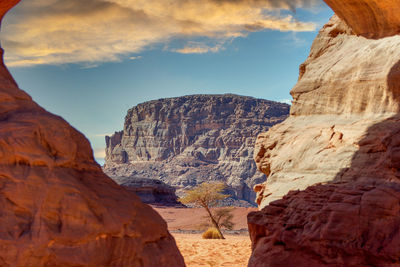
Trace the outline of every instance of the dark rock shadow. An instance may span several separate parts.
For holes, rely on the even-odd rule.
[[[333,182],[356,181],[370,179],[382,181],[400,182],[400,113],[399,113],[383,121],[369,127],[364,138],[358,142],[359,149],[353,156],[350,167],[342,170],[337,174]],[[400,60],[392,68],[388,75],[387,82],[388,89],[395,103],[397,103],[397,111],[400,111]]]
[[[248,222],[253,251],[248,266],[400,266],[400,115],[396,115],[370,127],[365,136],[359,143],[359,149],[352,158],[351,166],[340,171],[332,182],[311,186],[303,191],[292,191],[279,200],[272,202],[259,212],[253,212],[248,215]]]

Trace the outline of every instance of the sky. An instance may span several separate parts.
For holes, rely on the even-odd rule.
[[[231,93],[290,103],[290,91],[298,79],[298,67],[307,58],[311,45],[319,30],[334,13],[320,0],[84,0],[22,0],[19,5],[8,13],[3,22],[0,38],[5,52],[5,61],[20,87],[31,95],[35,101],[52,113],[60,115],[89,139],[92,145],[96,160],[102,165],[104,161],[105,135],[122,130],[125,115],[128,109],[140,103],[155,99],[194,94],[216,94]]]

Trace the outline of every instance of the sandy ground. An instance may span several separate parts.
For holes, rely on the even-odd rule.
[[[169,230],[199,230],[199,226],[205,221],[204,217],[207,216],[206,211],[202,208],[180,208],[162,207],[158,207],[152,206],[163,218],[167,222]],[[235,207],[233,211],[233,221],[235,225],[233,230],[247,229],[247,214],[252,211],[256,211],[258,208],[249,208]]]
[[[251,243],[249,237],[244,235],[234,236],[227,235],[225,240],[206,240],[201,238],[201,235],[189,234],[173,234],[174,237],[188,267],[207,266],[213,266],[246,267],[251,254]]]
[[[225,234],[226,240],[208,240],[202,239],[201,234],[193,234],[173,233],[179,230],[199,230],[199,227],[205,220],[206,213],[203,208],[181,208],[161,207],[151,206],[166,220],[169,229],[172,233],[183,256],[188,267],[205,266],[213,266],[246,267],[249,258],[251,254],[251,242],[248,235],[229,235]],[[247,229],[247,214],[252,211],[256,211],[256,208],[249,208],[235,207],[233,211],[233,222],[235,223],[234,230]]]

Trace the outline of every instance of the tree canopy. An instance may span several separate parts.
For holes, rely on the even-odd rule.
[[[233,224],[231,221],[232,217],[231,212],[233,210],[226,209],[218,210],[213,214],[209,208],[216,205],[220,201],[230,196],[222,193],[221,193],[226,187],[225,183],[218,182],[208,183],[204,182],[190,190],[187,190],[185,196],[179,199],[180,202],[184,204],[193,204],[194,206],[201,207],[205,208],[212,224],[218,232],[223,240],[224,237],[220,229],[221,227],[232,228]]]
[[[227,187],[224,183],[220,182],[208,183],[205,182],[192,189],[186,191],[186,195],[178,200],[184,204],[193,204],[199,207],[211,207],[217,205],[218,201],[226,198],[230,195],[220,193]]]

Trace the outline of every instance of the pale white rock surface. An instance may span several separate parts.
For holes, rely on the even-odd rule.
[[[309,58],[300,67],[300,74],[298,82],[291,92],[294,99],[291,109],[291,116],[285,121],[258,136],[254,155],[258,168],[269,177],[264,184],[254,187],[258,193],[257,201],[262,208],[272,201],[281,198],[291,190],[302,190],[311,185],[318,183],[348,179],[348,172],[356,152],[362,150],[363,142],[372,126],[394,116],[399,111],[400,95],[399,79],[400,75],[400,35],[378,39],[368,39],[362,36],[358,36],[342,21],[335,15],[322,29],[312,46]],[[366,161],[361,168],[369,168],[372,163]],[[386,178],[387,169],[380,171]],[[397,125],[390,125],[396,129]],[[392,134],[388,132],[380,134]]]

